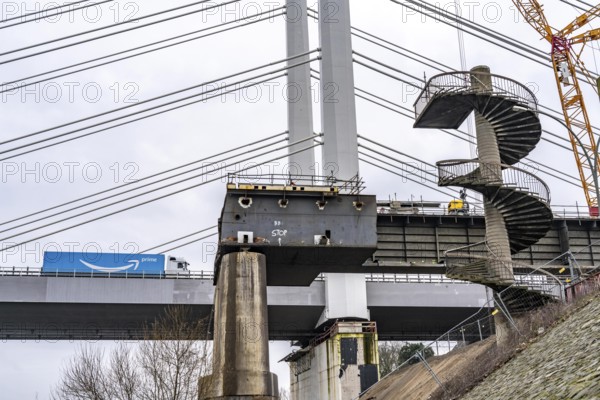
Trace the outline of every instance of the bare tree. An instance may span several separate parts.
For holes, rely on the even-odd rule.
[[[433,356],[435,352],[429,347],[427,347],[421,343],[407,343],[403,344],[400,342],[380,342],[379,347],[379,364],[380,374],[382,377],[393,371],[406,361],[410,359],[415,353],[419,352],[426,358]],[[414,359],[408,362],[411,364],[418,361]]]
[[[189,309],[180,307],[172,307],[149,328],[145,330],[145,339],[137,346],[121,344],[112,351],[109,357],[105,357],[104,351],[91,345],[82,346],[63,370],[61,379],[54,390],[52,398],[64,400],[196,400],[200,397],[205,397],[211,388],[211,379],[205,377],[210,376],[212,363],[211,344],[205,340],[207,335],[207,320],[191,322]]]
[[[279,400],[289,400],[290,398],[290,394],[288,390],[281,388],[280,387],[279,394]]]
[[[396,342],[379,342],[379,366],[380,374],[382,377],[388,374],[394,370],[398,365],[398,357],[401,346],[401,344]]]

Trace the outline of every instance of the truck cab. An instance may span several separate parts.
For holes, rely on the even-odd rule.
[[[167,259],[165,269],[165,273],[168,275],[189,274],[188,268],[189,264],[184,258],[171,256],[167,256]]]

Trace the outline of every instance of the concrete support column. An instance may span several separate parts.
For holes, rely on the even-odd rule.
[[[324,136],[323,157],[323,175],[333,174],[340,179],[350,179],[359,173],[356,114],[352,52],[350,14],[349,0],[319,0],[319,30],[322,53],[321,68],[321,117]],[[339,308],[328,302],[328,312],[326,318],[334,319],[341,318],[365,318],[368,314],[366,299],[366,287],[363,276],[346,274],[327,274],[326,284],[329,292],[337,292],[345,295],[335,300],[341,303],[349,300],[346,307]],[[347,296],[355,297],[350,301]],[[356,292],[351,289],[361,290]]]
[[[288,119],[289,139],[290,143],[296,142],[312,135],[313,131],[313,121],[311,87],[310,68],[309,63],[288,69],[287,79]],[[309,51],[307,0],[287,0],[286,30],[287,58]],[[314,149],[311,149],[289,156],[289,167],[291,175],[319,175],[320,171],[316,171]],[[293,65],[307,60],[311,57],[307,55],[289,60],[287,65]],[[312,142],[303,142],[288,149],[290,153],[309,146]]]
[[[476,133],[478,155],[478,159],[483,163],[481,166],[481,177],[487,181],[485,182],[501,184],[502,182],[501,165],[501,160],[498,147],[496,135],[493,127],[487,119],[482,116],[479,112],[475,111]]]
[[[365,391],[379,380],[378,363],[379,365],[377,333],[373,330],[365,332],[365,324],[357,322],[337,322],[329,329],[330,336],[313,347],[305,348],[297,357],[287,360],[290,366],[290,394],[292,400],[346,400],[357,399],[360,393]]]
[[[326,276],[325,288],[326,302],[326,307],[317,324],[319,326],[329,320],[342,319],[358,319],[370,320],[370,315],[367,306],[367,296],[366,281],[364,275],[360,274],[340,274],[328,273]]]
[[[512,325],[506,317],[502,311],[494,315],[494,320],[496,340],[497,344],[502,345],[510,344],[511,338],[515,335],[515,331]],[[499,301],[496,298],[495,301]]]
[[[264,255],[248,252],[226,254],[222,259],[215,295],[215,316],[213,374],[212,380],[214,389],[211,399],[248,400],[272,400],[278,398],[277,376],[269,372],[269,357],[266,282],[266,259]]]
[[[323,158],[323,175],[329,175],[332,171],[338,179],[349,179],[359,173],[356,114],[350,21],[350,9],[349,0],[320,0],[319,5],[319,28],[322,53],[321,68],[321,114],[324,137]]]
[[[489,256],[492,260],[489,265],[490,269],[488,272],[493,276],[497,277],[499,281],[509,282],[513,280],[512,265],[504,261],[511,261],[510,244],[503,216],[490,202],[488,197],[484,196],[484,208],[486,220],[486,236],[490,249]],[[501,160],[496,136],[493,125],[476,110],[475,114],[477,145],[482,180],[486,182],[498,186],[502,185],[502,177]],[[490,70],[488,66],[478,66],[471,69],[471,86],[481,93],[489,93],[493,92]]]

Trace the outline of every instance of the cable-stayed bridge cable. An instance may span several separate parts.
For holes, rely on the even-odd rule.
[[[12,230],[38,222],[76,210],[108,200],[137,190],[187,174],[198,170],[205,169],[207,165],[202,165],[197,167],[147,183],[130,188],[119,193],[114,194],[79,205],[48,215],[1,230],[0,233],[4,233]],[[211,164],[225,162],[241,156],[246,156],[257,151],[263,150],[280,143],[289,140],[285,138],[272,143],[262,143],[260,147],[254,149],[246,150],[240,154],[236,154],[220,160],[211,161]],[[140,180],[106,190],[100,193],[105,193],[130,184],[137,184],[142,180],[148,179],[148,176]],[[183,168],[190,165],[197,164],[198,160],[172,169],[167,171],[171,171]],[[288,146],[285,146],[274,149],[269,150],[274,151],[284,149]],[[152,175],[155,177],[164,174],[164,172]],[[80,201],[80,199],[66,203],[69,204]],[[84,198],[95,197],[99,193],[89,196]],[[267,154],[264,152],[258,156]],[[63,203],[60,207],[66,205]],[[51,207],[54,209],[59,207]],[[22,219],[23,217],[17,218]]]
[[[21,83],[20,85],[0,90],[0,94],[58,78],[100,67],[157,51],[211,36],[228,31],[265,21],[275,17],[285,15],[285,12],[270,15],[266,18],[261,18],[231,27],[184,40],[155,48],[141,52],[72,71],[67,72],[31,82],[26,82],[27,80],[87,64],[148,47],[194,34],[217,28],[250,19],[277,11],[285,7],[281,7],[276,9],[262,12],[254,15],[248,16],[191,32],[190,32],[147,44],[93,59],[37,74],[3,83],[2,86],[6,87]]]
[[[171,244],[178,241],[207,231],[218,227],[217,225],[213,225],[213,226],[208,227],[198,231],[185,235],[169,241],[160,244],[149,248],[139,252],[140,253],[146,253],[169,244]],[[197,240],[200,240],[211,236],[215,234],[213,233]],[[170,250],[165,250],[163,253]]]
[[[4,61],[0,61],[0,65],[9,63],[52,52],[59,50],[94,41],[104,38],[128,32],[149,26],[168,21],[178,18],[221,7],[228,4],[239,2],[240,0],[229,0],[229,1],[206,7],[202,9],[193,11],[144,24],[134,26],[130,28],[79,41],[40,51],[28,54]],[[115,26],[133,22],[131,21],[125,21],[119,23],[76,34],[32,45],[2,53],[0,53],[0,57],[29,49],[79,36]],[[138,18],[135,21],[171,11],[174,9],[165,11]],[[204,0],[190,5],[194,5],[203,3],[212,2],[211,0]],[[189,5],[177,8],[189,7]]]
[[[242,149],[259,144],[263,147],[265,146],[265,142],[280,136],[288,134],[288,130],[284,132],[267,137],[218,153],[172,168],[153,174],[144,177],[131,182],[129,182],[104,190],[88,195],[41,210],[10,220],[0,222],[0,226],[4,225],[44,213],[50,211],[94,197],[103,194],[128,186],[136,184],[142,181],[168,173],[195,164]],[[248,149],[245,153],[253,151]]]
[[[393,171],[375,163],[359,157],[359,160],[375,167],[406,179],[423,186],[427,187],[427,188],[442,194],[449,197],[453,198],[455,197],[436,188],[423,183],[413,179],[409,177]],[[375,159],[374,157],[370,156],[368,157]]]
[[[30,229],[30,230],[18,233],[10,237],[5,237],[0,240],[5,240],[36,230],[76,217],[83,215],[129,200],[167,188],[193,179],[202,177],[215,172],[214,170],[205,172],[167,184],[157,188],[105,205],[70,216],[63,219]],[[202,166],[181,173],[133,188],[118,194],[113,195],[68,209],[45,217],[3,230],[2,233],[24,226],[72,211],[107,200],[144,188],[169,179],[205,168]],[[235,162],[248,161],[255,157],[265,156],[275,151],[286,149],[290,145],[285,145],[277,148],[269,150]],[[224,159],[215,161],[212,163],[221,163],[229,160],[233,157],[228,157]],[[266,149],[262,147],[257,149],[257,151]],[[223,169],[223,166],[216,171]],[[248,153],[243,154],[247,155]]]
[[[7,250],[18,247],[24,244],[75,228],[80,226],[106,218],[141,206],[147,204],[181,193],[185,191],[211,183],[221,179],[221,177],[216,177],[194,185],[160,196],[148,200],[140,203],[99,216],[89,220],[85,221],[48,233],[17,243],[12,243],[5,247],[0,248],[0,253]],[[240,169],[236,172],[242,172],[270,162],[276,161],[294,154],[313,149],[319,146],[319,144],[315,144],[286,154],[282,156],[277,157],[264,161],[260,163],[256,163],[251,166]],[[302,140],[313,140],[313,136]],[[302,141],[298,141],[288,146],[294,145]],[[1,241],[6,239],[0,239]]]
[[[51,147],[78,139],[86,137],[97,133],[106,131],[117,127],[126,125],[130,123],[138,121],[185,107],[194,104],[215,98],[220,97],[224,95],[271,81],[273,79],[278,79],[287,75],[285,74],[279,74],[260,81],[252,82],[246,85],[242,86],[223,92],[184,104],[150,114],[104,128],[77,136],[76,137],[67,139],[37,148],[16,154],[0,159],[2,161]]]
[[[246,82],[262,78],[269,75],[273,75],[291,68],[310,63],[319,59],[319,56],[306,61],[283,67],[264,73],[247,78],[199,93],[191,95],[154,106],[148,108],[91,125],[25,144],[6,150],[0,151],[0,155],[44,142],[69,135],[112,122],[170,105],[230,87],[239,85]],[[64,127],[72,125],[133,107],[186,91],[203,86],[246,73],[253,70],[265,68],[271,64],[263,66],[231,75],[190,87],[122,107],[84,118],[64,124],[0,142],[1,145],[34,136]],[[300,55],[289,58],[291,59],[299,57],[303,55]],[[194,104],[195,102],[186,103],[186,105]],[[206,99],[202,99],[198,101],[203,101]],[[7,159],[6,157],[0,161]],[[306,54],[314,52],[315,50]]]
[[[177,246],[166,249],[161,251],[160,254],[166,253],[183,247],[192,244],[196,243],[202,240],[204,240],[208,238],[218,234],[218,232],[215,232],[204,236],[182,244],[177,245]]]
[[[83,122],[113,113],[142,105],[154,101],[212,84],[262,69],[289,61],[295,59],[306,56],[320,50],[315,48],[314,50],[276,61],[264,64],[231,74],[190,86],[185,88],[170,92],[118,108],[113,109],[65,123],[41,130],[2,141],[0,143],[2,145],[24,139]],[[264,75],[276,73],[288,69],[287,65],[286,67],[257,76],[245,80],[261,78]],[[316,58],[296,64],[290,67],[296,67],[316,60]]]
[[[174,182],[162,186],[145,192],[89,210],[49,223],[16,233],[6,237],[0,238],[0,242],[57,224],[78,217],[112,206],[149,194],[155,193],[157,191],[183,183],[196,178],[206,176],[209,172],[205,172]],[[198,184],[163,195],[155,198],[126,208],[118,211],[104,215],[109,216],[142,205],[192,189],[217,180],[222,179],[222,177],[215,178],[206,180]],[[267,155],[279,150],[286,149],[292,146],[314,139],[313,135],[290,144],[255,155],[236,161],[237,163],[251,160],[255,158]],[[240,169],[238,172],[242,172],[260,165],[287,157],[284,155],[279,157]],[[291,152],[287,155],[296,154],[309,149],[307,147],[294,152]],[[219,169],[227,168],[229,165],[225,165]],[[318,146],[318,144],[310,147],[311,148]],[[90,222],[97,220],[97,218],[89,221]],[[36,238],[32,240],[40,239]]]

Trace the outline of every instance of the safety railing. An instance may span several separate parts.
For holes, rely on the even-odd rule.
[[[479,261],[479,260],[493,258],[498,259],[508,257],[510,257],[510,254],[502,254],[501,249],[493,244],[486,241],[482,241],[476,243],[451,249],[447,250],[444,254],[447,265],[450,261],[456,263],[467,264]]]
[[[304,186],[333,188],[337,188],[339,192],[350,194],[358,194],[364,190],[365,185],[361,177],[357,175],[349,179],[339,179],[332,175],[327,176],[313,175],[277,174],[257,174],[229,173],[227,179],[228,184],[245,185],[265,185],[282,186],[286,187],[293,186],[300,187]]]
[[[42,273],[40,267],[0,267],[0,276],[20,276],[43,277],[64,277],[87,278],[136,279],[191,279],[214,280],[214,273],[211,271],[191,271],[175,273],[159,274],[136,274],[114,273],[83,272],[74,270],[49,273]],[[381,283],[422,283],[437,284],[441,283],[448,284],[470,284],[470,282],[451,279],[441,274],[382,274],[370,273],[365,275],[366,282]],[[314,281],[325,281],[326,275],[321,273]]]
[[[120,272],[104,273],[91,271],[87,272],[75,269],[71,270],[66,270],[47,272],[38,267],[0,267],[0,276],[17,276],[48,277],[63,277],[86,278],[101,278],[124,279],[195,279],[212,280],[215,274],[211,271],[170,271],[159,273],[136,273]]]
[[[417,203],[411,207],[396,208],[389,206],[378,205],[378,215],[385,215],[448,215],[448,210],[447,206],[450,200],[445,200],[435,201],[440,203],[440,207],[436,208],[419,206]],[[590,219],[587,205],[562,205],[552,204],[551,208],[555,218],[570,219]],[[469,213],[470,216],[484,216],[483,203],[472,199],[468,200],[470,206]]]
[[[510,254],[503,255],[498,247],[486,241],[476,243],[449,250],[444,253],[447,275],[458,275],[456,274],[480,276],[480,282],[507,282],[512,281],[514,285],[521,286],[557,298],[562,298],[562,289],[565,283],[561,279],[542,268],[530,265],[521,264],[510,259]]]
[[[510,188],[534,197],[548,205],[550,204],[550,192],[547,184],[535,175],[520,168],[503,164],[484,163],[477,160],[459,159],[453,160],[446,160],[436,163],[438,170],[438,181],[440,185],[450,185],[455,182],[461,186],[472,185],[500,184],[504,187]]]
[[[483,75],[481,72],[476,75],[469,71],[463,71],[459,72],[453,72],[436,75],[430,78],[414,104],[415,112],[415,117],[418,118],[432,98],[451,93],[474,94],[482,93],[511,99],[525,106],[533,111],[537,110],[537,99],[531,90],[517,81],[499,75],[489,74],[491,81],[491,87],[484,83],[478,80],[477,76]]]
[[[484,241],[471,245],[449,250],[445,252],[445,259],[447,275],[452,276],[468,276],[475,281],[483,283],[504,282],[512,282],[514,279],[514,273],[508,264],[505,263],[498,249],[493,249],[488,242]],[[471,277],[477,277],[480,279],[474,279]]]
[[[562,298],[562,291],[563,285],[559,278],[546,275],[548,274],[518,273],[514,274],[515,285],[527,287],[530,290],[535,290],[548,296],[551,296],[557,298]],[[517,268],[522,268],[522,265],[514,263],[513,266],[513,271],[517,270]]]
[[[440,274],[369,274],[365,276],[366,282],[383,283],[418,283],[441,284],[441,283],[448,284],[471,284],[471,282],[460,280],[452,279]]]
[[[413,206],[415,207],[404,207],[400,209],[388,206],[378,206],[378,215],[388,215],[392,216],[399,215],[452,215],[456,216],[457,214],[448,213],[448,206],[449,200],[446,200],[437,208]],[[460,215],[477,216],[484,216],[483,202],[468,201],[469,207],[468,214],[466,213]]]

